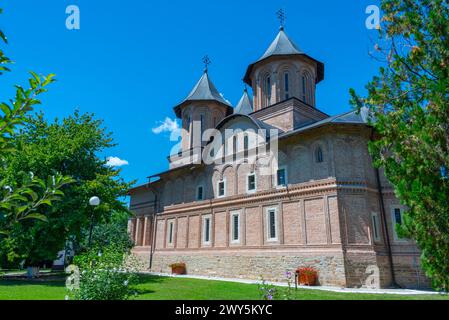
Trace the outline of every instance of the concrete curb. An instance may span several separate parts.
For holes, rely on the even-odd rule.
[[[304,289],[317,290],[328,291],[342,293],[352,293],[375,294],[419,295],[428,295],[441,294],[438,292],[434,291],[406,289],[379,289],[357,288],[346,288],[327,286],[298,286],[298,288]],[[143,274],[153,275],[157,276],[168,277],[187,278],[205,280],[211,280],[220,281],[241,283],[246,284],[260,284],[261,281],[257,280],[244,279],[234,278],[225,278],[209,276],[191,275],[176,275],[164,273],[150,272],[140,272]],[[266,283],[272,285],[284,287],[288,287],[288,284],[284,282],[271,282],[267,281]]]

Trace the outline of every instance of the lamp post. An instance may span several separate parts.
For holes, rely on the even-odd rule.
[[[100,200],[99,197],[95,196],[94,196],[89,199],[89,204],[92,208],[91,215],[91,219],[90,223],[89,234],[88,246],[90,249],[91,245],[92,236],[94,217],[94,208],[100,204]]]

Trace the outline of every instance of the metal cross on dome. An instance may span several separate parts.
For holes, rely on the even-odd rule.
[[[208,55],[205,55],[202,60],[205,66],[205,71],[209,70],[208,69],[208,65],[211,64],[211,60],[209,59]]]
[[[279,21],[280,21],[280,26],[283,27],[284,27],[285,19],[286,21],[286,16],[284,11],[281,7],[281,9],[279,9],[276,13],[277,16]]]

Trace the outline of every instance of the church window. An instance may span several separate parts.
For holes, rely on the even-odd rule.
[[[203,240],[205,244],[209,244],[210,242],[211,220],[211,218],[209,217],[205,217],[203,221]]]
[[[168,238],[168,242],[169,244],[173,244],[173,236],[174,226],[174,222],[170,221],[172,222],[169,222],[169,227]]]
[[[244,137],[244,150],[248,150],[249,146],[249,138],[247,134],[245,134]]]
[[[395,239],[397,240],[401,239],[400,238],[396,232],[395,225],[402,225],[403,223],[403,211],[400,207],[396,207],[392,209],[392,210],[393,230]]]
[[[267,210],[267,230],[268,240],[274,241],[277,240],[277,213],[275,208],[271,208]]]
[[[224,197],[226,193],[226,179],[222,179],[224,180],[218,181],[217,186],[217,193],[218,197]]]
[[[256,190],[256,176],[254,172],[251,172],[247,177],[247,192],[255,192]]]
[[[266,106],[269,106],[271,103],[271,97],[272,91],[271,80],[270,76],[268,76],[265,81],[265,83],[266,89],[265,87],[266,93]]]
[[[285,99],[289,99],[289,74],[286,72],[284,75],[284,87],[285,95]]]
[[[306,76],[307,75],[303,74],[302,79],[302,98],[303,102],[308,102],[306,101],[307,85],[307,81]]]
[[[287,172],[285,167],[282,167],[277,170],[277,186],[286,186],[287,184]]]
[[[378,214],[375,212],[373,212],[371,216],[372,220],[372,231],[373,237],[375,241],[380,241],[380,230]]]
[[[200,118],[200,123],[201,133],[203,133],[205,129],[204,116],[205,115],[201,115]]]
[[[231,242],[234,243],[238,243],[240,239],[240,216],[239,212],[236,212],[231,214]]]
[[[197,189],[197,195],[196,199],[199,200],[197,201],[204,200],[204,187],[202,186],[198,186]]]
[[[322,163],[323,161],[323,153],[321,147],[317,147],[316,151],[315,152],[315,161],[318,163]]]

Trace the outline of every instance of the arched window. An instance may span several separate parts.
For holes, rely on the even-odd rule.
[[[271,82],[271,77],[269,76],[267,76],[265,80],[265,87],[266,97],[265,106],[269,106],[271,103],[271,95],[272,91]]]
[[[248,150],[249,146],[249,139],[248,134],[245,134],[244,137],[244,149],[245,151]]]
[[[289,94],[289,86],[290,88],[289,81],[289,74],[290,73],[286,72],[284,74],[284,92],[286,101],[288,98],[289,100],[290,95]]]
[[[301,90],[302,96],[302,100],[306,103],[312,105],[313,101],[312,96],[312,80],[311,82],[312,77],[310,75],[306,70],[305,73],[304,71],[301,78],[302,80],[302,92]]]
[[[315,151],[315,161],[318,163],[322,163],[323,161],[323,153],[321,147],[317,147]]]

